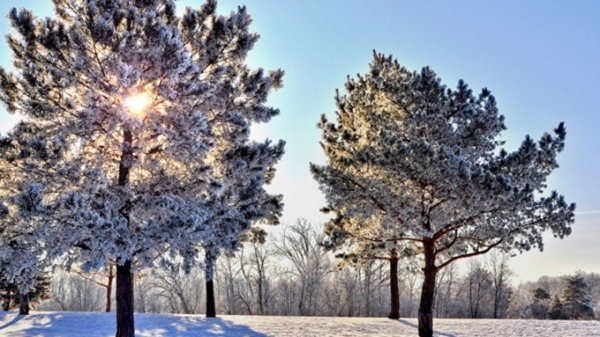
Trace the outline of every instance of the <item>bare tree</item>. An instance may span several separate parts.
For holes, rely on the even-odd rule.
[[[202,273],[198,270],[193,269],[189,273],[185,273],[178,264],[173,264],[165,265],[161,268],[157,268],[153,271],[151,285],[155,290],[156,296],[163,298],[168,305],[170,311],[176,313],[195,314],[200,312],[200,304],[202,296],[203,286],[203,282]]]
[[[114,272],[115,264],[113,261],[108,261],[107,266],[107,270],[98,270],[92,273],[87,273],[83,271],[78,267],[72,269],[71,272],[86,280],[91,281],[95,283],[99,286],[105,288],[105,312],[111,312],[112,306],[112,301],[113,285],[115,276]],[[104,278],[105,282],[101,281]]]
[[[85,279],[77,275],[60,270],[54,272],[52,283],[52,297],[47,301],[39,306],[42,310],[77,311],[102,311],[105,306],[105,294],[102,287],[98,285],[95,279]]]
[[[471,318],[477,318],[481,317],[485,300],[491,289],[492,280],[489,271],[482,267],[478,261],[470,261],[469,266],[469,271],[465,281],[468,287],[469,312]]]
[[[220,290],[218,293],[225,297],[219,299],[219,303],[225,303],[226,307],[225,312],[229,315],[240,313],[237,303],[236,284],[238,282],[237,277],[239,273],[239,268],[237,268],[236,263],[237,258],[235,255],[226,253],[218,261],[219,266],[217,269],[217,286]]]
[[[455,313],[454,306],[455,306],[453,294],[455,291],[458,275],[456,266],[451,265],[440,272],[439,277],[436,281],[435,304],[435,313],[437,317],[452,317]]]
[[[513,274],[509,267],[509,262],[510,256],[505,253],[495,251],[488,255],[488,266],[491,272],[493,292],[493,318],[499,318],[506,317],[506,314],[512,293],[510,285],[509,286],[510,278]]]
[[[239,252],[240,270],[244,278],[249,294],[252,298],[256,308],[256,312],[261,315],[265,315],[269,304],[269,300],[272,295],[270,291],[270,284],[267,273],[269,266],[269,256],[273,253],[271,248],[258,243],[251,243],[248,247],[248,253],[245,253],[246,249]]]
[[[287,259],[290,264],[287,273],[294,278],[299,288],[297,307],[299,315],[314,315],[316,310],[317,301],[321,291],[323,279],[331,271],[332,267],[326,252],[322,249],[321,244],[323,240],[323,234],[318,234],[312,226],[307,220],[301,219],[295,224],[284,229],[284,232],[279,242],[275,243],[275,250],[278,255]]]

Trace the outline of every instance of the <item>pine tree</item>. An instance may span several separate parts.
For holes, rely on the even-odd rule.
[[[47,273],[43,272],[39,273],[33,282],[33,288],[23,289],[18,282],[18,278],[12,280],[8,278],[13,274],[7,268],[10,263],[5,262],[0,265],[0,298],[3,304],[2,309],[7,311],[14,307],[19,306],[20,310],[20,314],[28,314],[30,305],[35,305],[51,297],[51,276]],[[26,298],[26,302],[22,300]]]
[[[545,289],[541,288],[536,288],[533,292],[533,303],[527,307],[530,312],[532,316],[537,319],[546,319],[548,315],[549,309],[549,302],[551,297],[549,293]]]
[[[49,292],[50,278],[43,272],[49,265],[49,261],[43,258],[42,248],[43,244],[39,239],[41,232],[34,219],[29,217],[32,211],[36,210],[35,186],[25,186],[28,175],[17,177],[13,176],[15,169],[1,164],[5,161],[0,160],[0,175],[1,179],[0,188],[0,288],[3,294],[4,310],[9,310],[12,305],[19,304],[20,314],[25,315],[29,314],[30,304],[34,304],[43,299],[47,298]],[[0,141],[0,159],[10,158],[11,138],[5,138]],[[23,187],[33,188],[20,193],[12,194]],[[20,205],[20,209],[16,211],[14,205],[10,208],[11,203]]]
[[[311,170],[327,199],[327,207],[345,221],[332,220],[326,226],[331,242],[341,249],[351,250],[366,241],[383,239],[387,248],[400,250],[408,244],[421,258],[424,275],[419,312],[419,334],[424,337],[433,335],[433,302],[436,276],[439,270],[458,260],[486,253],[493,249],[524,251],[543,246],[542,233],[549,231],[560,239],[571,233],[575,204],[569,204],[556,191],[545,195],[547,177],[558,165],[555,157],[563,150],[566,132],[562,122],[551,134],[545,133],[538,142],[527,136],[519,148],[510,153],[503,149],[499,136],[505,128],[504,119],[498,112],[494,98],[486,88],[476,96],[462,80],[455,90],[445,87],[432,69],[426,67],[419,72],[410,72],[390,57],[376,53],[367,74],[348,79],[345,86],[347,94],[336,94],[337,122],[329,122],[324,115],[318,125],[323,131],[322,144],[328,163],[322,166],[311,164]]]
[[[43,254],[48,262],[66,255],[68,263],[83,262],[84,270],[104,267],[107,260],[116,261],[117,336],[133,337],[133,274],[136,269],[151,266],[157,257],[181,256],[189,267],[200,252],[197,247],[231,245],[239,230],[228,226],[244,227],[248,221],[278,216],[279,198],[265,194],[262,185],[267,182],[272,167],[282,154],[283,143],[249,142],[251,123],[268,121],[280,111],[265,105],[268,94],[282,85],[283,71],[251,70],[244,61],[259,36],[248,31],[251,19],[243,6],[226,16],[216,15],[216,1],[209,0],[197,10],[187,8],[179,18],[173,0],[53,0],[56,17],[39,19],[26,9],[12,9],[9,19],[16,33],[7,39],[13,52],[15,73],[0,69],[0,97],[9,112],[22,114],[28,118],[11,133],[9,150],[2,157],[1,167],[10,167],[10,176],[23,181],[2,198],[11,219],[17,218],[17,213],[30,220],[35,239],[45,243]],[[228,167],[220,160],[228,156],[234,164]]]
[[[281,195],[271,195],[262,187],[271,182],[275,174],[274,164],[283,154],[283,142],[272,147],[268,141],[262,144],[251,144],[241,147],[221,140],[220,145],[220,151],[216,151],[215,156],[220,156],[216,161],[220,163],[218,176],[225,177],[231,182],[215,194],[211,204],[214,211],[212,217],[206,222],[214,231],[203,240],[204,260],[206,287],[206,317],[216,317],[216,308],[213,279],[218,258],[222,250],[232,253],[239,249],[243,241],[264,242],[265,231],[260,228],[252,225],[259,223],[273,225],[278,225],[283,206]]]
[[[552,300],[548,311],[548,318],[556,320],[569,318],[566,314],[565,310],[558,296],[559,295],[555,295]]]
[[[534,301],[537,301],[550,299],[550,295],[545,289],[541,288],[537,288],[533,291],[533,295]]]
[[[570,319],[593,319],[594,317],[593,307],[588,285],[586,284],[582,275],[578,274],[566,279],[566,283],[561,294],[565,315]]]

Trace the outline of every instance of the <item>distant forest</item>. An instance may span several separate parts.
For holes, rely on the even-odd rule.
[[[334,316],[387,316],[390,303],[389,267],[386,262],[375,261],[354,265],[338,266],[339,260],[321,248],[323,235],[306,221],[299,221],[294,225],[286,227],[281,234],[273,236],[263,244],[248,243],[235,255],[219,257],[215,281],[217,312],[223,314]],[[437,318],[525,318],[548,319],[598,319],[600,310],[600,274],[580,272],[576,274],[556,277],[543,276],[536,281],[516,285],[513,280],[509,256],[498,253],[468,262],[463,268],[453,265],[443,271],[437,279],[434,312]],[[158,265],[153,269],[136,275],[135,294],[135,311],[140,312],[155,312],[197,314],[205,311],[205,282],[201,266],[186,274],[175,261],[172,265]],[[38,304],[39,310],[94,311],[114,310],[114,306],[107,308],[107,288],[109,278],[107,273],[87,274],[77,270],[56,272],[47,284],[49,297]],[[421,277],[418,267],[405,260],[401,262],[398,274],[400,294],[400,312],[402,317],[417,317]],[[10,294],[6,288],[1,293],[5,305]],[[114,304],[114,290],[110,296]]]

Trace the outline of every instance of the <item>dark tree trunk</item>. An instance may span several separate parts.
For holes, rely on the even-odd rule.
[[[214,271],[214,267],[216,260],[216,256],[207,249],[205,255],[205,268],[206,290],[206,317],[216,317],[216,308],[214,292],[214,285],[213,281]]]
[[[11,294],[10,289],[7,289],[6,297],[4,299],[3,306],[3,310],[5,311],[9,311],[10,309],[11,298]]]
[[[399,289],[398,284],[398,258],[393,257],[389,260],[390,264],[390,281],[391,303],[390,312],[387,318],[394,319],[399,319],[400,317]]]
[[[113,283],[113,276],[114,278],[113,272],[113,268],[112,263],[111,265],[109,261],[109,273],[107,282],[106,297],[106,312],[110,312],[112,303],[111,302],[112,287]]]
[[[117,262],[116,273],[117,277],[116,284],[116,298],[117,304],[116,313],[117,317],[116,321],[117,325],[116,337],[134,337],[135,332],[134,323],[134,280],[132,270],[132,260],[127,260],[120,266]],[[122,153],[119,166],[118,186],[126,186],[129,182],[129,178],[130,166],[133,159],[132,141],[133,137],[130,129],[125,128],[123,134]],[[124,206],[120,210],[121,215],[129,222],[130,203],[127,199]]]
[[[206,288],[207,292],[206,297],[206,317],[216,317],[216,309],[214,293],[214,287],[213,280],[207,280],[206,283]]]
[[[423,269],[424,277],[420,302],[418,313],[418,329],[420,337],[433,337],[433,311],[435,288],[435,282],[437,270],[435,263],[434,242],[427,240],[423,242],[425,262],[425,266]]]
[[[258,280],[258,297],[259,311],[260,315],[264,315],[263,296],[263,280],[262,275],[261,275]]]
[[[29,301],[29,294],[27,293],[20,295],[20,301],[19,314],[22,315],[28,315],[30,310]]]
[[[116,289],[117,307],[116,311],[117,317],[117,328],[116,337],[134,337],[135,330],[134,325],[134,278],[131,269],[131,261],[127,260],[122,266],[117,264],[116,271],[117,276]]]

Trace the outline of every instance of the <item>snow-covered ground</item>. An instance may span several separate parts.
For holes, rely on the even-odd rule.
[[[318,336],[351,336],[355,337],[392,336],[417,336],[416,319],[404,319],[394,321],[383,318],[298,317],[252,316],[223,316],[211,319],[195,315],[136,314],[136,336],[160,337],[175,336],[187,337],[216,336],[236,337],[283,336],[287,337]],[[12,313],[0,313],[0,336],[57,337],[79,336],[84,337],[114,337],[115,314],[110,313],[36,312],[25,317]],[[557,337],[584,336],[588,337],[600,336],[600,321],[483,320],[451,319],[435,319],[435,334],[440,337],[473,336],[491,337],[528,336]]]

